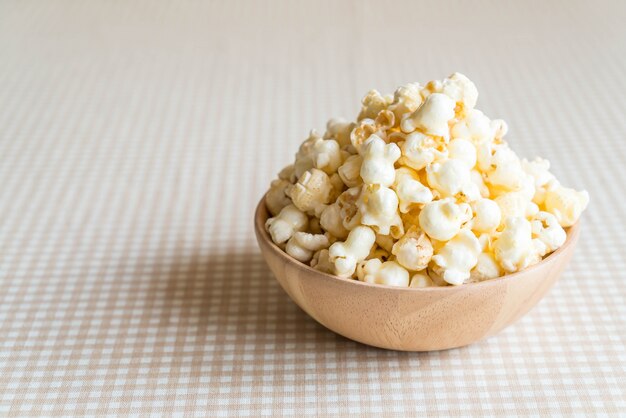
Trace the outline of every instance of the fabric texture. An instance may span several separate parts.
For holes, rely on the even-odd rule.
[[[344,2],[4,1],[0,3],[0,416],[119,415],[254,416],[330,415],[413,416],[417,414],[527,416],[615,416],[626,412],[626,222],[625,211],[626,145],[626,3],[622,1],[464,2]],[[369,347],[342,338],[314,322],[287,298],[264,263],[255,241],[252,226],[254,207],[280,168],[287,164],[312,127],[322,131],[328,117],[357,115],[360,98],[371,88],[390,93],[400,84],[445,77],[456,70],[475,81],[480,93],[478,108],[509,123],[508,140],[522,157],[547,157],[561,182],[592,194],[576,255],[556,286],[526,317],[496,336],[464,348],[428,353],[393,352]]]

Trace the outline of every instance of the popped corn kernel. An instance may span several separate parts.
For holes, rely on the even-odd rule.
[[[355,271],[358,262],[362,261],[368,256],[371,249],[375,242],[376,237],[374,232],[371,228],[364,226],[356,226],[349,234],[347,238],[344,242],[339,241],[332,244],[329,248],[329,255],[330,261],[335,265],[335,274],[342,277],[350,277]]]
[[[409,285],[409,272],[397,263],[393,261],[388,261],[382,262],[378,259],[371,259],[360,265],[357,272],[360,281],[391,286],[406,287]]]
[[[417,271],[425,269],[428,265],[433,255],[433,247],[431,242],[427,235],[422,231],[420,231],[417,227],[413,226],[394,244],[391,251],[396,257],[396,261],[404,267],[410,270]]]
[[[329,203],[334,188],[329,176],[324,172],[318,169],[313,168],[305,172],[299,179],[297,183],[286,190],[287,195],[290,197],[294,205],[300,210],[309,214],[315,214],[318,209],[323,209],[323,206]]]
[[[493,244],[494,254],[497,261],[504,270],[509,273],[516,272],[536,263],[541,259],[537,248],[532,238],[532,228],[530,222],[526,219],[522,217],[511,217],[506,220],[504,228],[502,232],[495,240]]]
[[[587,207],[589,200],[589,195],[587,191],[576,191],[575,189],[558,186],[546,191],[544,206],[546,211],[552,213],[556,218],[562,227],[568,227],[574,225],[577,221],[582,213]]]
[[[328,247],[330,244],[328,237],[323,234],[314,234],[303,232],[295,232],[294,234],[287,243],[285,251],[294,258],[302,262],[307,262],[311,260],[314,252]]]
[[[409,287],[414,288],[420,288],[431,287],[435,286],[435,284],[428,274],[424,271],[425,272],[420,272],[416,273],[411,277]]]
[[[268,210],[272,216],[276,216],[283,208],[292,203],[290,198],[286,194],[286,189],[292,184],[285,180],[277,179],[272,182],[270,188],[267,193],[265,199],[265,203]]]
[[[308,217],[294,205],[290,204],[282,209],[278,215],[267,220],[265,226],[271,237],[273,242],[277,244],[281,244],[289,240],[296,232],[302,231],[308,226]]]
[[[360,171],[360,176],[365,184],[377,184],[387,188],[393,184],[395,177],[394,163],[400,158],[401,152],[397,145],[392,143],[388,144],[376,135],[372,135],[366,142],[362,149],[362,154],[363,158]]]
[[[402,119],[401,126],[403,132],[408,133],[417,130],[426,134],[445,138],[449,138],[449,131],[448,122],[454,118],[455,114],[454,110],[455,106],[455,102],[446,95],[437,93],[433,93],[427,97],[425,101],[416,111]]]
[[[448,153],[447,149],[442,149],[441,144],[433,137],[417,132],[413,132],[407,136],[401,147],[402,156],[400,160],[400,163],[416,170],[421,170],[431,163],[448,157]]]
[[[412,169],[405,167],[400,167],[402,168],[396,169],[395,180],[392,187],[395,191],[399,200],[399,209],[401,213],[406,213],[416,206],[421,206],[432,201],[433,199],[433,195],[430,189],[420,182],[418,174]]]
[[[471,207],[465,203],[457,204],[453,198],[446,198],[426,204],[420,213],[419,218],[420,227],[424,230],[429,237],[441,241],[447,241],[455,236],[460,230],[462,225],[471,219],[472,215]]]
[[[470,272],[476,265],[478,261],[478,257],[481,252],[481,246],[475,235],[467,229],[463,229],[451,239],[442,246],[432,258],[433,261],[442,271],[441,275],[446,282],[453,285],[460,285],[470,277]]]
[[[376,184],[371,185],[364,185],[359,199],[357,203],[361,217],[361,223],[372,227],[377,233],[386,235],[390,234],[395,237],[400,237],[403,233],[403,224],[398,211],[398,206],[399,202],[396,194],[392,189]]]

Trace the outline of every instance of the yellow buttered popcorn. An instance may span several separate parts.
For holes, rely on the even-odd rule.
[[[477,108],[478,91],[473,82],[459,72],[441,80],[405,84],[388,96],[371,89],[364,98],[357,119],[329,119],[323,137],[313,129],[297,151],[293,164],[284,168],[272,183],[265,199],[270,218],[266,221],[266,228],[273,242],[293,258],[323,272],[376,284],[418,288],[455,285],[491,280],[527,268],[561,247],[567,239],[567,228],[577,223],[589,200],[588,193],[563,186],[550,171],[550,162],[544,159],[520,159],[504,138],[509,126],[501,119],[491,119]]]

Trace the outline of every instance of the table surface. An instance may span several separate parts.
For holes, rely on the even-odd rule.
[[[626,266],[625,255],[626,51],[626,2],[394,2],[200,2],[134,1],[130,2],[2,1],[0,11],[0,414],[21,415],[183,414],[188,415],[414,415],[417,411],[453,415],[616,415],[626,410]],[[296,148],[312,127],[322,130],[329,116],[355,117],[361,97],[372,87],[388,93],[402,83],[444,77],[457,70],[475,80],[481,94],[478,107],[491,117],[509,121],[511,145],[524,157],[545,156],[563,183],[590,191],[591,202],[582,222],[582,234],[576,255],[560,281],[530,314],[498,335],[468,347],[439,352],[410,353],[379,350],[347,340],[318,325],[291,302],[272,277],[257,248],[251,227],[254,206],[279,168],[291,161]]]

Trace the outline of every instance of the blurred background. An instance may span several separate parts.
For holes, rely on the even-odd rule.
[[[623,190],[626,119],[626,1],[424,2],[324,1],[312,2],[268,1],[177,2],[167,1],[87,2],[72,1],[1,1],[0,6],[0,395],[0,413],[26,414],[214,412],[283,414],[304,410],[321,415],[351,410],[356,413],[477,412],[534,414],[613,413],[624,410],[625,319]],[[285,297],[260,258],[252,233],[252,210],[280,168],[289,163],[312,127],[322,132],[330,117],[356,117],[362,97],[371,87],[388,94],[403,83],[443,78],[456,70],[465,74],[479,86],[479,110],[509,123],[508,140],[521,156],[549,158],[555,175],[565,184],[592,193],[577,258],[556,288],[531,314],[499,336],[466,349],[412,356],[368,348],[338,337],[313,322]]]

